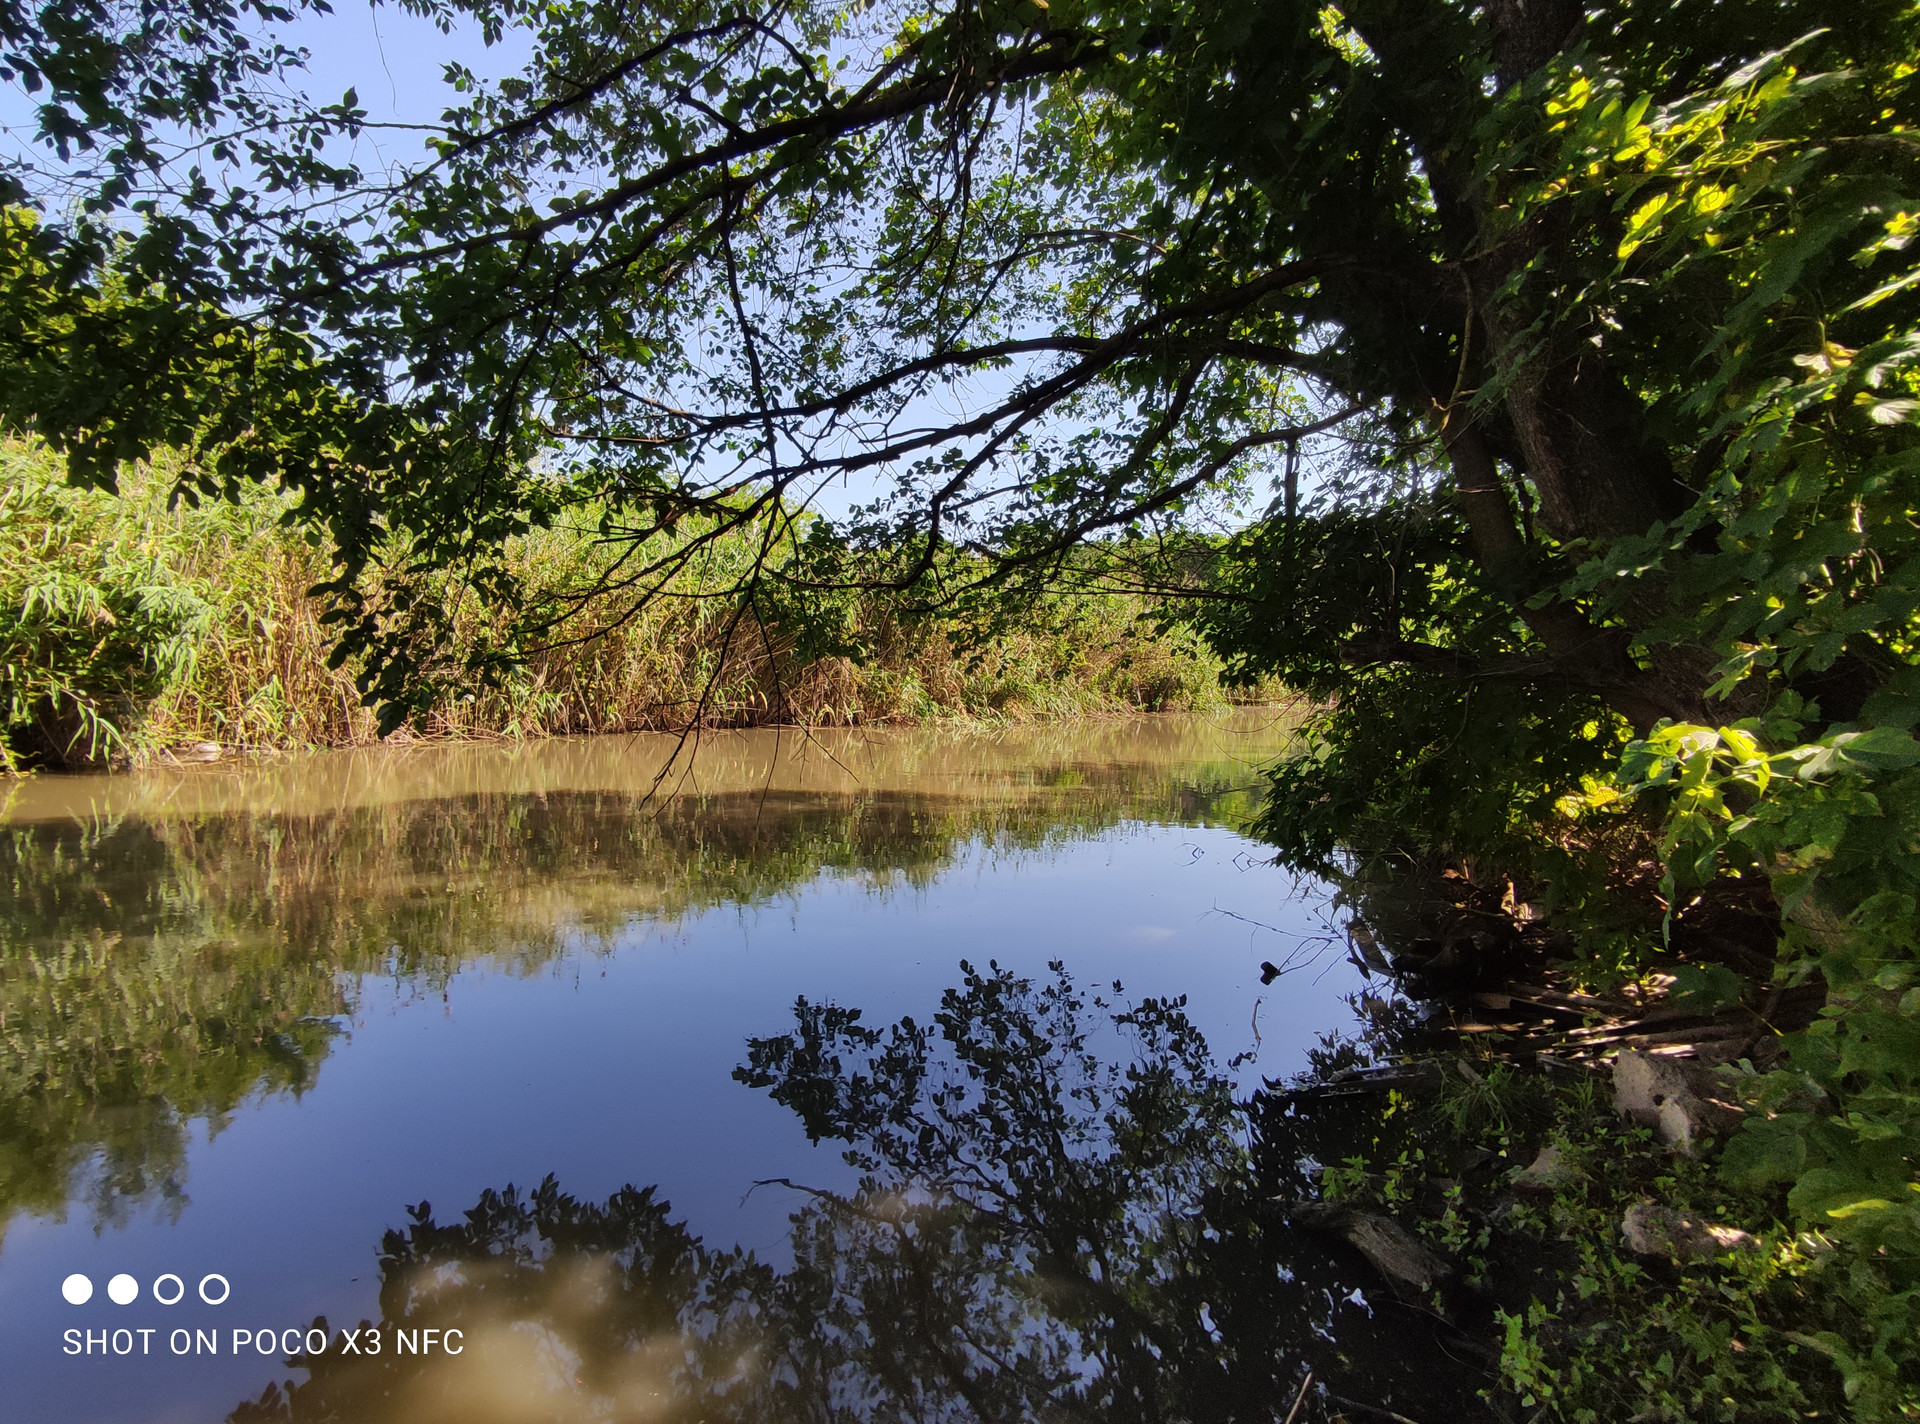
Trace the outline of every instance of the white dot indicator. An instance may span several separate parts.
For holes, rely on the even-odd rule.
[[[108,1297],[117,1305],[126,1305],[132,1303],[139,1295],[139,1285],[136,1279],[129,1274],[122,1273],[112,1277],[107,1286]]]
[[[74,1305],[83,1305],[91,1299],[93,1292],[93,1284],[88,1276],[79,1272],[66,1277],[62,1284],[61,1293],[67,1302]]]

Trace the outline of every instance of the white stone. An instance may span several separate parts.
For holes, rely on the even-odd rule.
[[[1735,1253],[1749,1253],[1759,1249],[1759,1242],[1744,1230],[1706,1221],[1648,1201],[1629,1208],[1620,1227],[1630,1250],[1644,1256],[1665,1256],[1685,1262],[1708,1260]]]
[[[1572,1185],[1581,1180],[1582,1174],[1559,1147],[1547,1146],[1541,1149],[1531,1164],[1517,1172],[1512,1179],[1515,1187],[1522,1190],[1553,1191]]]
[[[1744,1113],[1718,1076],[1704,1066],[1626,1048],[1618,1053],[1613,1064],[1616,1111],[1654,1129],[1661,1142],[1691,1153],[1695,1143],[1704,1137],[1733,1128]]]

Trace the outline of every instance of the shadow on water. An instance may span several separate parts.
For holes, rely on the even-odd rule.
[[[1330,1124],[1295,1119],[1278,1098],[1242,1105],[1178,1001],[1111,1002],[1078,989],[1059,965],[1044,983],[970,967],[930,1022],[869,1028],[856,1010],[799,1001],[791,1033],[750,1043],[737,1077],[795,1112],[815,1139],[840,1143],[861,1181],[845,1195],[783,1182],[760,1187],[793,1194],[792,1267],[783,1270],[693,1237],[652,1189],[626,1188],[602,1203],[576,1201],[550,1177],[532,1190],[497,1189],[446,1222],[424,1201],[380,1247],[382,1319],[358,1322],[354,1354],[334,1327],[325,1350],[286,1361],[308,1377],[275,1384],[231,1413],[230,1423],[518,1424],[522,1421],[861,1421],[1460,1419],[1478,1416],[1485,1366],[1419,1307],[1366,1296],[1378,1279],[1323,1238],[1288,1228],[1280,1202],[1303,1191]],[[401,1352],[428,1339],[442,1344],[425,1355]]]
[[[715,734],[653,794],[674,739],[643,737],[501,746],[377,750],[135,776],[48,778],[13,785],[0,799],[0,1227],[21,1210],[57,1216],[76,1206],[108,1225],[138,1207],[178,1208],[193,1124],[217,1133],[247,1102],[309,1089],[353,1018],[369,975],[432,992],[475,963],[529,974],[565,955],[604,953],[634,924],[670,925],[718,905],[765,905],[831,876],[875,889],[926,887],[973,843],[1035,852],[1134,820],[1203,824],[1239,820],[1251,807],[1252,765],[1285,743],[1285,729],[1263,714],[1227,723],[1166,719],[968,737],[949,733]]]

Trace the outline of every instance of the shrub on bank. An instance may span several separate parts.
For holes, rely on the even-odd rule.
[[[1454,1348],[1487,1359],[1486,1395],[1499,1417],[1546,1424],[1677,1424],[1847,1418],[1893,1424],[1920,1413],[1920,1340],[1914,1331],[1915,1297],[1904,1255],[1863,1242],[1840,1221],[1789,1225],[1781,1193],[1728,1175],[1714,1153],[1688,1155],[1616,1115],[1604,1071],[1546,1075],[1481,1056],[1443,1059],[1436,1092],[1419,1098],[1383,1093],[1347,1118],[1323,1111],[1313,1147],[1328,1160],[1320,1174],[1320,1194],[1347,1212],[1402,1222],[1451,1269],[1447,1280],[1417,1305],[1439,1319]],[[1638,1210],[1681,1225],[1670,1241],[1624,1229]],[[1291,1158],[1267,1169],[1284,1177]]]
[[[540,736],[759,724],[839,725],[948,718],[1014,719],[1204,707],[1221,703],[1217,660],[1190,631],[1156,629],[1140,596],[1103,593],[1039,598],[972,636],[864,594],[843,594],[822,609],[744,607],[731,592],[757,552],[746,535],[708,545],[643,604],[606,587],[610,559],[589,509],[568,525],[521,536],[511,554],[554,618],[540,645],[501,663],[490,682],[442,687],[413,732],[447,736]],[[326,603],[307,592],[330,575],[324,559],[276,497],[169,507],[174,472],[164,466],[128,471],[117,496],[67,487],[58,461],[28,442],[0,442],[0,677],[6,725],[0,760],[6,768],[146,757],[193,742],[250,748],[344,745],[374,740],[378,730],[352,665],[335,666]],[[476,647],[494,634],[499,612],[446,580],[453,639]]]

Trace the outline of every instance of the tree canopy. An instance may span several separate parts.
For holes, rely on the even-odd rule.
[[[446,668],[448,600],[466,590],[511,613],[476,665],[536,646],[569,611],[525,602],[505,547],[514,534],[590,506],[615,550],[596,591],[617,610],[654,598],[715,541],[752,534],[766,554],[711,595],[771,615],[848,584],[895,588],[919,604],[950,602],[971,585],[1057,576],[1086,541],[1193,596],[1193,616],[1240,666],[1333,702],[1330,749],[1283,788],[1280,839],[1320,855],[1368,808],[1453,843],[1481,840],[1610,765],[1633,731],[1764,717],[1773,747],[1865,728],[1898,738],[1920,716],[1913,462],[1920,286],[1906,253],[1920,216],[1913,4],[1643,3],[1418,0],[892,5],[422,5],[421,13],[530,40],[526,75],[491,85],[452,65],[453,102],[416,161],[363,170],[351,160],[368,121],[352,94],[325,105],[300,96],[286,9],[174,0],[137,10],[4,12],[5,69],[42,95],[43,157],[12,163],[0,286],[6,420],[65,449],[74,479],[109,484],[120,461],[178,446],[189,498],[278,481],[334,548],[339,650],[396,720]],[[1225,547],[1183,534],[1208,498],[1279,484],[1273,509]],[[834,481],[856,481],[864,506],[829,531],[806,515]]]
[[[576,498],[611,497],[608,537],[630,539],[694,511],[789,523],[831,479],[862,479],[877,496],[830,560],[758,570],[762,578],[926,587],[954,546],[989,553],[997,571],[1047,565],[1078,540],[1162,534],[1211,489],[1274,472],[1319,474],[1303,517],[1350,521],[1336,596],[1305,629],[1270,597],[1240,641],[1306,683],[1397,663],[1599,696],[1643,729],[1758,670],[1718,665],[1760,625],[1798,624],[1765,671],[1850,718],[1905,662],[1855,611],[1912,616],[1911,566],[1858,555],[1902,516],[1876,496],[1902,458],[1913,293],[1894,270],[1912,222],[1912,7],[1683,4],[1448,3],[871,6],[476,6],[442,18],[530,31],[536,52],[525,78],[487,86],[467,76],[421,160],[374,173],[337,158],[365,113],[287,97],[292,52],[259,40],[289,13],[188,0],[138,16],[9,13],[8,70],[44,87],[43,134],[67,165],[16,166],[7,248],[8,418],[64,445],[80,478],[110,481],[113,463],[168,441],[194,450],[202,492],[273,479],[298,487],[337,545],[350,648],[372,656],[369,688],[398,700],[432,645],[395,569],[459,563],[498,593],[500,540]],[[1787,560],[1763,586],[1748,572],[1838,502],[1859,501],[1855,547]],[[1320,539],[1265,546],[1253,566],[1306,588]],[[667,570],[622,567],[636,600]],[[1740,531],[1761,487],[1766,533]]]
[[[989,5],[420,7],[441,20],[530,38],[526,75],[491,85],[452,65],[453,100],[418,161],[362,170],[350,158],[369,121],[352,94],[322,106],[292,89],[301,54],[270,39],[289,11],[180,0],[140,10],[5,12],[6,71],[42,95],[43,158],[12,162],[4,248],[5,418],[65,449],[73,478],[98,483],[162,443],[186,450],[185,496],[280,482],[335,550],[334,616],[367,696],[402,717],[445,662],[448,587],[511,610],[480,668],[549,638],[565,611],[526,605],[504,549],[512,535],[590,505],[616,550],[596,593],[641,606],[716,540],[752,531],[767,553],[717,596],[756,611],[857,584],[940,605],[972,586],[1057,576],[1087,541],[1193,596],[1192,615],[1239,665],[1335,702],[1329,756],[1293,775],[1281,841],[1321,855],[1366,806],[1461,842],[1551,802],[1653,727],[1765,718],[1770,745],[1875,729],[1900,741],[1918,714],[1913,474],[1920,285],[1905,254],[1919,218],[1912,4],[1567,3],[1557,0]],[[1207,499],[1278,485],[1269,514],[1223,547],[1186,534]],[[831,530],[806,514],[834,481],[857,481],[866,503]],[[704,535],[651,542],[693,515]]]

